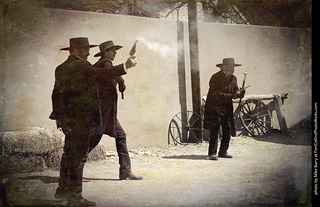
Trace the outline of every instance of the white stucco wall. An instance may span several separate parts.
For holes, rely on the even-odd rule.
[[[42,127],[54,129],[55,123],[48,118],[51,111],[51,93],[53,88],[55,67],[63,62],[68,57],[68,52],[60,51],[60,48],[68,46],[70,37],[87,36],[91,44],[98,44],[111,39],[117,44],[124,46],[118,53],[115,64],[124,62],[134,41],[139,38],[137,50],[138,65],[124,76],[127,87],[124,101],[119,96],[118,117],[128,136],[128,142],[131,147],[147,146],[167,143],[167,135],[168,125],[172,117],[180,111],[178,90],[177,53],[177,31],[176,22],[172,21],[126,16],[74,11],[38,8],[25,5],[13,4],[6,10],[5,17],[1,19],[1,65],[0,94],[1,114],[0,131],[24,129],[30,127]],[[243,66],[236,69],[235,75],[238,76],[238,82],[240,86],[243,78],[243,72],[248,71],[247,82],[252,87],[247,90],[247,94],[290,93],[284,105],[288,126],[292,126],[311,114],[311,63],[310,46],[304,40],[305,36],[302,30],[296,29],[204,23],[199,23],[199,43],[201,94],[207,93],[209,80],[212,74],[218,71],[215,65],[221,62],[223,57],[232,57]],[[185,37],[188,110],[192,108],[191,97],[187,23],[185,22]],[[98,48],[92,48],[90,52],[89,62],[94,63],[97,59],[92,56],[98,52]]]
[[[207,24],[203,23],[199,25],[199,43],[200,57],[201,79],[202,93],[205,94],[208,90],[208,84],[212,73],[220,71],[216,66],[217,63],[221,63],[223,58],[228,57],[233,57],[237,63],[243,64],[239,67],[236,67],[235,74],[238,78],[238,85],[241,86],[244,77],[243,73],[247,71],[246,85],[252,85],[247,90],[247,95],[268,95],[274,93],[288,93],[288,98],[284,102],[284,111],[288,127],[293,126],[311,114],[311,63],[310,40],[306,40],[304,30],[300,29],[236,25]],[[277,125],[276,115],[274,113],[275,125]]]

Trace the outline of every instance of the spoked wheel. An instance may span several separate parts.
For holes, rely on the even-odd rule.
[[[189,142],[195,142],[197,143],[202,141],[203,130],[202,125],[203,127],[203,121],[200,115],[194,112],[190,111],[184,111],[186,112],[181,112],[175,115],[170,122],[168,132],[168,144],[171,144],[171,139],[173,143],[173,144],[177,145],[178,144],[185,144]]]
[[[246,101],[240,104],[240,118],[243,125],[250,135],[257,137],[268,135],[271,131],[272,130],[271,123],[271,116],[270,112],[265,104],[260,100],[254,100],[250,101]]]

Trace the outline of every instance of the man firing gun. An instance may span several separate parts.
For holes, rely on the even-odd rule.
[[[103,131],[99,130],[96,134],[92,136],[90,145],[92,150],[99,143],[104,133],[110,136],[115,138],[117,152],[119,157],[119,163],[120,167],[119,172],[119,176],[120,180],[128,179],[131,180],[140,180],[143,178],[134,175],[131,171],[131,162],[127,147],[126,134],[121,125],[117,117],[117,99],[118,95],[116,86],[119,85],[119,91],[124,92],[125,88],[124,81],[121,76],[111,76],[107,81],[103,80],[98,80],[97,85],[97,93],[99,94],[102,118],[102,126]],[[116,51],[122,48],[122,46],[113,44],[113,41],[108,41],[99,45],[100,52],[95,55],[95,57],[101,56],[98,62],[94,64],[97,68],[112,66],[112,61],[114,60],[117,53]],[[137,63],[135,55],[136,43],[135,43],[129,54],[130,54],[129,60],[133,60],[135,64]],[[96,118],[97,122],[98,120],[97,116]]]

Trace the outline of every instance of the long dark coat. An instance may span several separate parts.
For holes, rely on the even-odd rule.
[[[121,75],[126,74],[123,65],[116,66],[111,68],[95,68],[90,62],[70,54],[67,60],[56,68],[55,75],[55,83],[52,95],[52,104],[53,110],[49,118],[52,119],[62,121],[84,121],[88,123],[93,122],[93,113],[98,112],[99,100],[96,91],[96,83],[97,79],[108,79],[112,75]]]
[[[105,79],[99,77],[96,84],[97,88],[97,92],[100,100],[100,104],[103,124],[105,128],[102,134],[106,134],[112,137],[117,138],[116,128],[117,120],[117,104],[118,98],[117,87],[116,89],[117,84],[123,84],[124,80],[117,74],[111,74]],[[104,58],[100,58],[98,62],[94,64],[95,67],[102,68],[106,70],[112,69],[114,67],[111,60]]]
[[[56,68],[55,75],[55,83],[52,95],[52,100],[53,110],[49,118],[55,120],[59,123],[58,127],[61,127],[65,135],[64,153],[61,163],[61,169],[65,174],[68,169],[82,169],[85,162],[88,150],[91,132],[95,128],[94,115],[99,107],[99,100],[95,89],[95,84],[98,78],[108,78],[112,74],[122,75],[126,73],[123,66],[115,67],[109,70],[96,68],[87,61],[71,54],[67,60]]]
[[[210,125],[215,124],[217,121],[219,116],[230,117],[231,129],[234,130],[233,110],[233,106],[232,99],[234,95],[239,89],[237,85],[237,79],[234,75],[227,77],[223,71],[216,72],[218,73],[213,74],[210,80],[209,85],[209,89],[205,105],[204,118],[204,127],[210,130]],[[230,133],[234,135],[234,132]]]

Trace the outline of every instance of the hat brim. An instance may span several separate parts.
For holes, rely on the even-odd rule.
[[[90,48],[99,46],[97,45],[88,45],[86,46],[81,46],[83,47],[87,47]],[[66,51],[72,49],[69,47],[65,47],[67,48],[61,48],[60,50]]]
[[[219,67],[226,66],[235,66],[233,67],[241,66],[241,64],[218,64],[215,66]]]
[[[115,45],[111,46],[105,49],[104,51],[105,51],[111,48],[115,48],[115,50],[118,50],[122,48],[123,46],[118,45]],[[100,52],[94,55],[94,57],[102,56],[103,53],[100,51]]]

